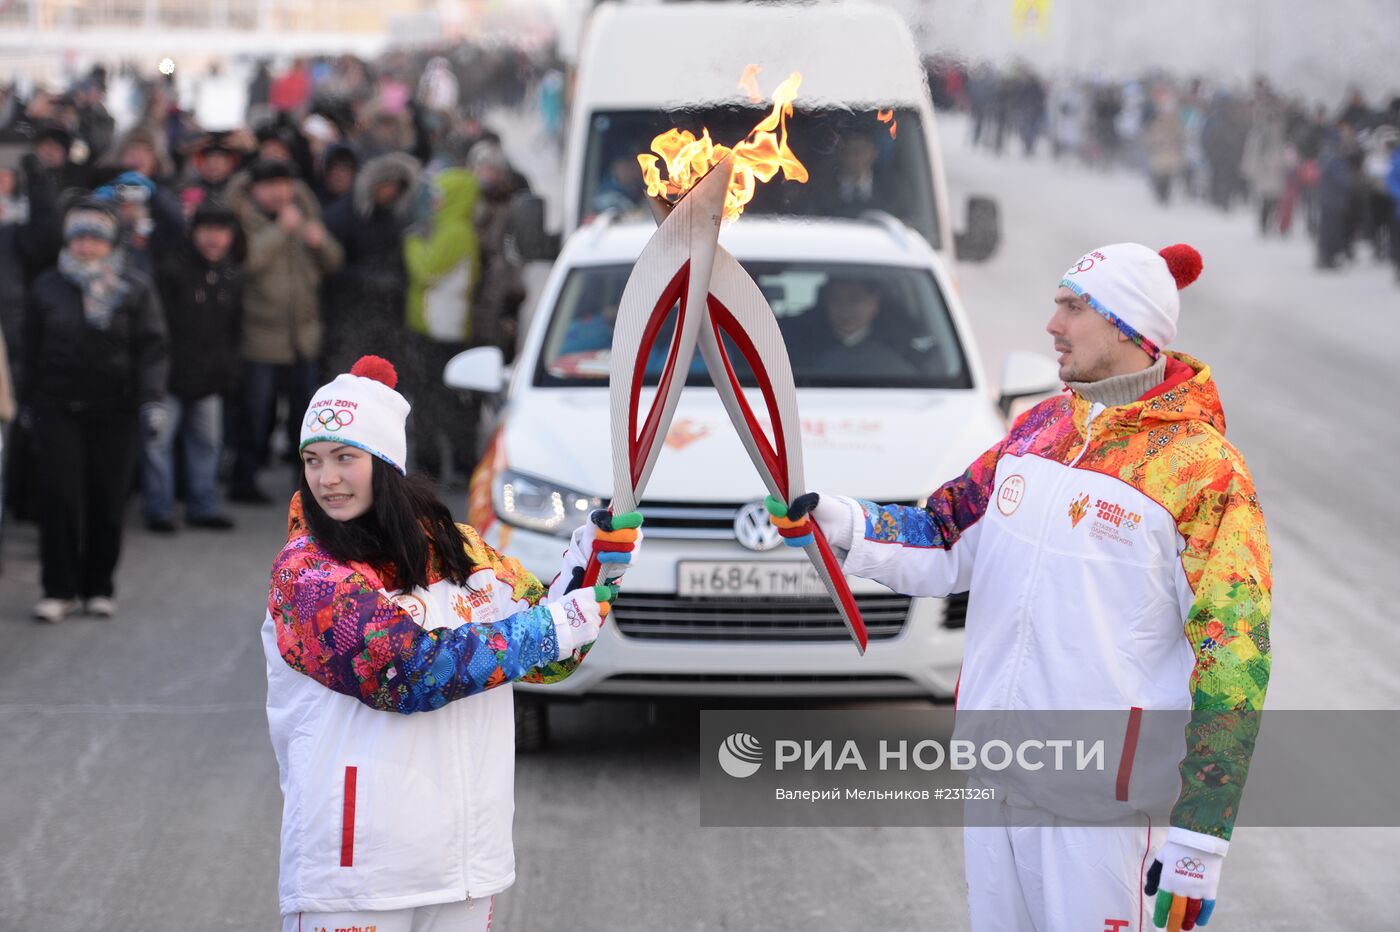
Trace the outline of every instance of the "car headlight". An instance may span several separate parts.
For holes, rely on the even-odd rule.
[[[566,537],[595,509],[602,507],[602,500],[547,480],[527,475],[508,468],[500,473],[493,487],[493,502],[496,513],[503,521],[522,528]]]

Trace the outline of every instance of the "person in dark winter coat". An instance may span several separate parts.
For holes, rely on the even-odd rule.
[[[99,187],[93,193],[94,198],[114,203],[122,222],[120,245],[128,267],[150,277],[154,277],[156,257],[174,252],[178,247],[184,222],[173,202],[166,196],[157,203],[157,189],[152,181],[137,171],[123,172],[110,182]],[[172,219],[168,212],[172,209],[178,212]]]
[[[157,286],[165,312],[170,344],[169,392],[164,402],[169,411],[160,431],[146,437],[143,476],[147,527],[161,533],[174,532],[175,480],[175,442],[179,441],[183,459],[188,525],[225,531],[234,525],[222,512],[218,489],[218,472],[222,452],[223,396],[236,388],[240,361],[238,351],[242,313],[244,244],[240,225],[232,211],[222,205],[204,204],[193,215],[189,242],[162,264]]]
[[[507,244],[511,202],[519,183],[499,143],[484,140],[473,147],[468,157],[468,167],[478,179],[481,195],[476,210],[475,223],[480,251],[480,273],[471,304],[470,334],[472,345],[494,345],[501,349],[507,362],[513,360],[517,342],[519,310],[526,293],[521,260]],[[528,191],[528,183],[522,189]]]
[[[38,128],[32,143],[32,152],[25,155],[21,162],[22,185],[28,197],[29,213],[24,232],[16,239],[27,281],[31,283],[43,271],[53,266],[62,245],[61,227],[66,191],[86,187],[87,172],[70,161],[69,151],[73,141],[70,132],[56,124],[45,124]]]
[[[327,208],[341,199],[350,196],[355,188],[356,180],[360,166],[359,157],[350,146],[338,143],[328,146],[321,160],[314,188],[318,201],[323,208]]]
[[[326,228],[345,250],[342,270],[325,282],[322,299],[324,330],[322,372],[345,372],[356,359],[370,352],[397,357],[403,346],[405,297],[408,281],[403,255],[403,234],[413,218],[420,169],[417,161],[404,153],[391,153],[369,161],[355,180],[353,192],[334,203],[325,213]]]
[[[56,622],[80,607],[99,618],[114,615],[113,574],[120,554],[125,496],[130,486],[139,418],[147,432],[159,428],[168,366],[165,325],[156,292],[148,279],[126,268],[122,251],[116,249],[120,223],[114,208],[90,198],[72,206],[63,219],[63,246],[56,267],[40,275],[27,295],[24,344],[27,363],[19,398],[33,427],[39,490],[40,550],[44,596],[33,612],[42,621]]]
[[[79,133],[88,145],[90,152],[89,158],[93,160],[100,159],[115,141],[115,121],[106,107],[104,101],[106,90],[104,79],[93,76],[84,80],[74,91],[75,104],[79,115]]]
[[[1360,171],[1362,155],[1347,131],[1334,136],[1325,144],[1319,160],[1319,177],[1316,191],[1319,214],[1316,267],[1320,269],[1332,269],[1337,267],[1344,256],[1349,256],[1352,248],[1352,221],[1358,201]]]

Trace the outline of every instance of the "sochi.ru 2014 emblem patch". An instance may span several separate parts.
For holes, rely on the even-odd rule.
[[[1017,509],[1024,498],[1026,483],[1022,475],[1017,474],[1008,477],[1003,481],[996,495],[996,503],[999,511],[1006,516],[1012,515]]]

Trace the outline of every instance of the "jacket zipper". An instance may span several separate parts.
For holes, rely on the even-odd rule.
[[[1001,708],[1010,708],[1011,696],[1018,681],[1026,651],[1028,613],[1031,606],[1042,560],[1051,516],[1050,508],[1045,508],[1034,557],[1028,577],[1025,602],[1018,619],[1017,642],[1017,653],[1014,670],[1008,680]],[[1086,423],[1086,435],[1084,443],[1079,452],[1066,468],[1066,472],[1055,485],[1050,496],[1051,501],[1058,499],[1060,493],[1073,475],[1072,471],[1087,451],[1092,441],[1094,420],[1106,407],[1096,401],[1091,407]]]

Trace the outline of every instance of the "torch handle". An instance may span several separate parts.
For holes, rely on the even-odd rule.
[[[861,654],[866,650],[868,638],[866,627],[841,566],[829,544],[825,534],[815,520],[809,517],[809,523],[821,561],[826,570],[831,593],[835,599]]]
[[[595,549],[590,555],[585,570],[582,582],[582,586],[589,587],[597,584],[601,570],[601,564],[598,557],[598,553]]]

